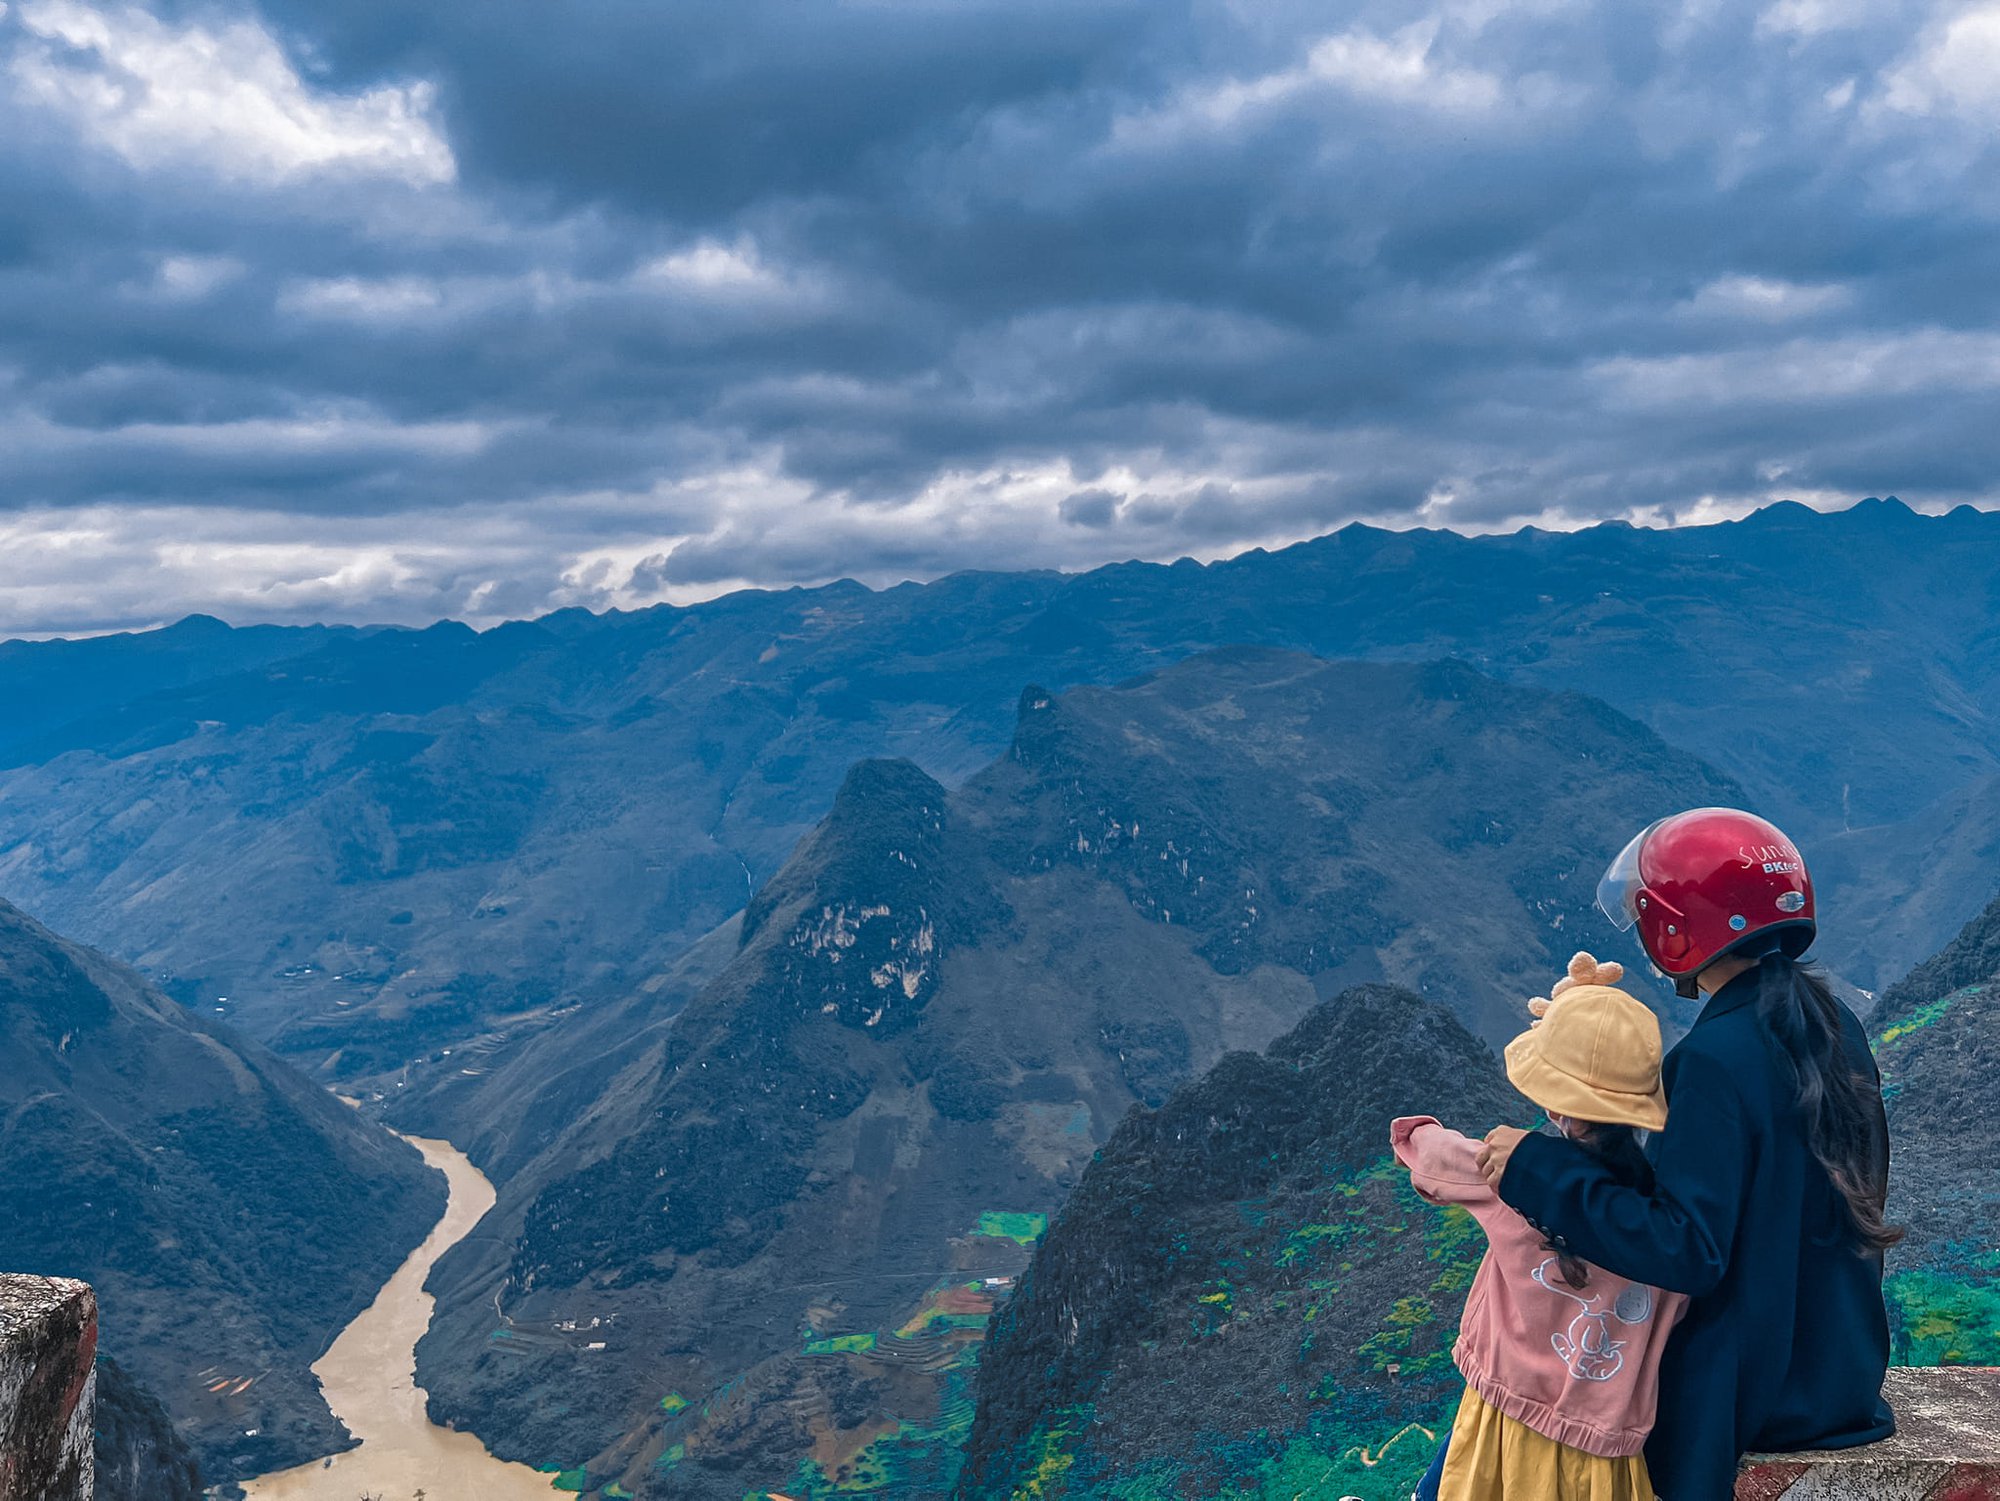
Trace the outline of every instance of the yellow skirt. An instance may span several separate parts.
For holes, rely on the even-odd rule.
[[[1454,1424],[1440,1485],[1439,1501],[1653,1501],[1654,1495],[1643,1455],[1608,1459],[1565,1447],[1495,1410],[1468,1387]]]

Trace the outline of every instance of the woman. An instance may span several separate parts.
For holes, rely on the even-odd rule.
[[[1648,956],[1686,998],[1709,997],[1694,1026],[1663,1064],[1669,1125],[1649,1146],[1656,1177],[1650,1192],[1628,1186],[1573,1142],[1501,1127],[1490,1134],[1479,1164],[1490,1185],[1558,1248],[1624,1277],[1692,1297],[1662,1362],[1658,1418],[1645,1454],[1660,1501],[1729,1501],[1743,1453],[1856,1446],[1890,1436],[1895,1422],[1880,1393],[1890,1348],[1882,1285],[1882,1254],[1902,1233],[1884,1223],[1889,1148],[1879,1080],[1862,1025],[1801,959],[1817,932],[1812,887],[1800,854],[1774,825],[1742,811],[1706,808],[1663,819],[1634,838],[1603,878],[1598,903],[1621,930],[1634,927]]]

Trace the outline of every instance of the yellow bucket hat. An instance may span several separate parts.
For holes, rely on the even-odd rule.
[[[1545,1111],[1588,1122],[1625,1125],[1653,1132],[1665,1126],[1667,1113],[1661,1078],[1662,1040],[1656,1016],[1632,995],[1604,983],[1573,983],[1559,988],[1555,1001],[1541,1008],[1541,1019],[1507,1046],[1505,1056],[1508,1078],[1521,1093]],[[1573,962],[1570,977],[1577,980],[1579,964]]]

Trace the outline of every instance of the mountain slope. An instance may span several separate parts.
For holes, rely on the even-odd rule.
[[[1941,952],[1884,994],[1874,1041],[1887,1095],[1892,1144],[1890,1215],[1910,1233],[1891,1254],[1889,1283],[1895,1358],[1906,1364],[2000,1364],[2000,1174],[1986,1133],[1972,1124],[1992,1118],[2000,1072],[2000,901],[1995,901]]]
[[[1459,655],[1493,677],[1594,694],[1713,762],[1802,839],[1912,820],[2000,767],[1993,600],[2000,595],[2000,515],[1918,516],[1889,501],[1830,516],[1784,505],[1723,526],[1480,537],[1361,529],[1207,566],[1122,564],[1079,576],[971,574],[874,593],[850,583],[597,618],[572,611],[491,631],[231,634],[226,649],[161,648],[212,623],[113,641],[0,646],[0,688],[13,686],[35,733],[0,747],[0,894],[143,967],[183,999],[215,1005],[287,1054],[345,1077],[384,1074],[495,1029],[519,1037],[559,1011],[624,995],[734,913],[827,809],[849,763],[870,755],[903,755],[950,784],[1006,748],[1019,687],[1116,681],[1213,646],[1252,643],[1387,660]],[[1877,951],[1834,955],[1871,986],[1915,963],[1983,898],[1946,879],[1912,891],[1921,919],[1871,932]],[[1853,871],[1856,908],[1875,890],[1865,859]]]
[[[85,1277],[98,1291],[104,1347],[168,1406],[213,1479],[230,1479],[331,1451],[343,1440],[307,1368],[442,1211],[443,1185],[404,1144],[368,1123],[272,1056],[167,998],[124,967],[67,942],[0,902],[0,1182],[0,1263],[18,1270]]]
[[[1810,854],[1816,882],[1829,893],[1822,909],[1821,956],[1847,979],[1879,991],[1949,946],[1966,923],[1974,919],[2000,883],[2000,776],[1986,776],[1951,790],[1930,807],[1906,821],[1839,832],[1813,841]]]
[[[1431,1113],[1472,1134],[1534,1113],[1505,1083],[1495,1058],[1439,1007],[1395,987],[1366,986],[1326,1003],[1262,1055],[1233,1054],[1155,1111],[1133,1112],[1093,1162],[1038,1249],[1018,1291],[994,1320],[976,1379],[978,1407],[958,1497],[983,1497],[1408,1495],[1458,1390],[1449,1353],[1465,1291],[1484,1244],[1466,1215],[1425,1207],[1387,1155],[1387,1123],[1398,1114]]]
[[[952,793],[905,761],[855,767],[827,819],[745,911],[736,954],[637,1058],[608,1060],[586,1105],[573,1072],[559,1084],[576,1124],[513,1176],[488,1222],[437,1269],[438,1317],[418,1356],[435,1414],[478,1432],[507,1456],[577,1468],[645,1494],[737,1498],[753,1487],[822,1495],[872,1475],[897,1495],[934,1495],[948,1485],[970,1411],[966,1380],[997,1279],[1018,1273],[1041,1226],[1132,1103],[1154,1104],[1230,1050],[1261,1046],[1351,981],[1392,974],[1494,1030],[1512,1030],[1521,1002],[1576,945],[1602,939],[1591,904],[1597,827],[1636,825],[1661,808],[1734,792],[1716,774],[1593,701],[1494,683],[1461,666],[1327,663],[1289,653],[1244,649],[1202,655],[1125,688],[1024,693],[1010,752]],[[560,1026],[525,1044],[522,1056],[564,1049]]]

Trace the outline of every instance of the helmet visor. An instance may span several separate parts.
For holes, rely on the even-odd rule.
[[[1643,884],[1640,874],[1640,852],[1647,839],[1664,819],[1650,825],[1633,837],[1606,870],[1598,885],[1597,905],[1607,919],[1621,932],[1632,928],[1638,919],[1637,898]]]

